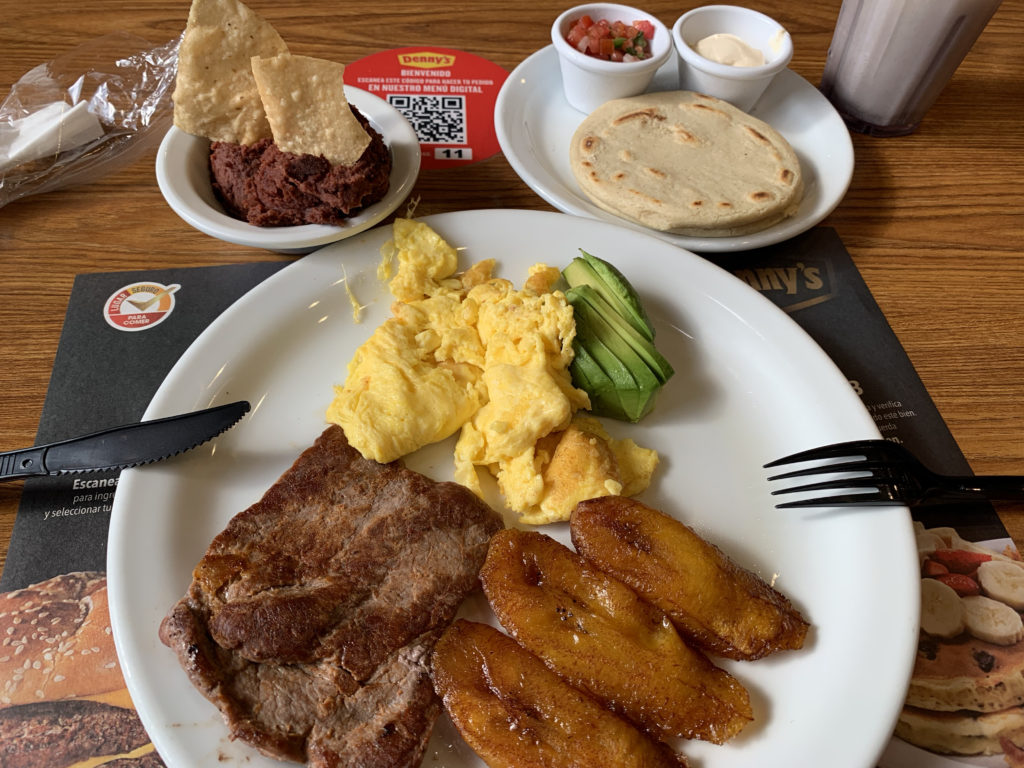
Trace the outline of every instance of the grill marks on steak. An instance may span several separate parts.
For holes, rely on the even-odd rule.
[[[484,552],[497,515],[460,485],[436,482],[397,465],[381,465],[364,459],[348,445],[340,428],[328,430],[256,505],[237,516],[214,541],[193,574],[196,586],[210,609],[210,632],[218,644],[252,661],[307,662],[334,658],[358,680],[365,680],[395,648],[453,616],[461,600],[475,585],[483,556],[473,556],[478,550]]]
[[[254,663],[216,645],[205,630],[202,618],[183,602],[179,602],[160,628],[164,642],[179,651],[179,658],[196,687],[221,710],[232,739],[240,739],[271,756],[324,767],[417,766],[440,710],[425,663],[440,631],[428,633],[396,651],[364,685],[333,663],[299,664]]]
[[[475,587],[490,535],[502,527],[500,516],[465,488],[453,483],[437,483],[396,463],[385,465],[363,459],[348,443],[340,427],[331,425],[255,505],[235,516],[215,539],[194,572],[192,585],[161,625],[161,640],[175,650],[195,686],[221,710],[233,735],[272,755],[320,766],[372,765],[381,767],[417,764],[440,709],[429,678],[427,659],[441,629],[451,621],[464,597]]]
[[[442,631],[436,630],[400,650],[391,662],[382,665],[371,679],[355,693],[341,701],[338,720],[345,728],[318,727],[310,740],[310,763],[318,765],[362,767],[419,764],[431,729],[441,710],[441,703],[434,691],[429,671],[429,657]],[[414,760],[409,760],[406,755],[415,755]]]

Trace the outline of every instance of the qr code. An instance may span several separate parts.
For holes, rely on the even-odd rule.
[[[400,112],[409,121],[421,143],[434,144],[466,144],[466,120],[465,97],[461,96],[389,94],[387,98],[388,103]]]

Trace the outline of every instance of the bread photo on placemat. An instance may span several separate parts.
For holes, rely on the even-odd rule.
[[[119,768],[158,768],[163,765],[133,708],[116,656],[110,623],[105,573],[97,572],[74,572],[62,574],[24,588],[0,594],[0,726],[0,764],[6,768],[64,768],[82,763],[110,765],[113,759]]]

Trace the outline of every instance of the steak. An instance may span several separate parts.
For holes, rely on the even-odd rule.
[[[431,480],[396,463],[382,464],[363,458],[348,442],[341,428],[332,424],[256,503],[234,517],[215,539],[195,569],[190,589],[161,623],[160,639],[175,651],[194,685],[221,710],[231,733],[269,755],[319,766],[413,766],[419,763],[440,708],[429,677],[429,656],[440,633],[453,619],[461,602],[476,586],[490,536],[502,527],[502,517],[462,485]]]

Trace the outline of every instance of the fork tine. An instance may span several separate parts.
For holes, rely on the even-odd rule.
[[[776,508],[780,509],[791,508],[801,508],[831,506],[860,505],[867,506],[896,506],[905,504],[903,500],[894,499],[882,493],[868,493],[846,494],[797,500],[776,504]]]
[[[838,443],[814,448],[795,453],[762,465],[766,468],[792,463],[828,458],[832,458],[860,454],[877,448],[878,444],[884,442],[879,440],[858,440]]]
[[[828,474],[840,472],[849,472],[885,470],[893,466],[892,462],[864,460],[821,465],[789,471],[768,477],[769,481],[815,475]]]
[[[828,490],[834,490],[846,488],[876,488],[887,484],[873,476],[862,476],[849,478],[828,480],[772,490],[770,494],[775,495],[807,491]]]

